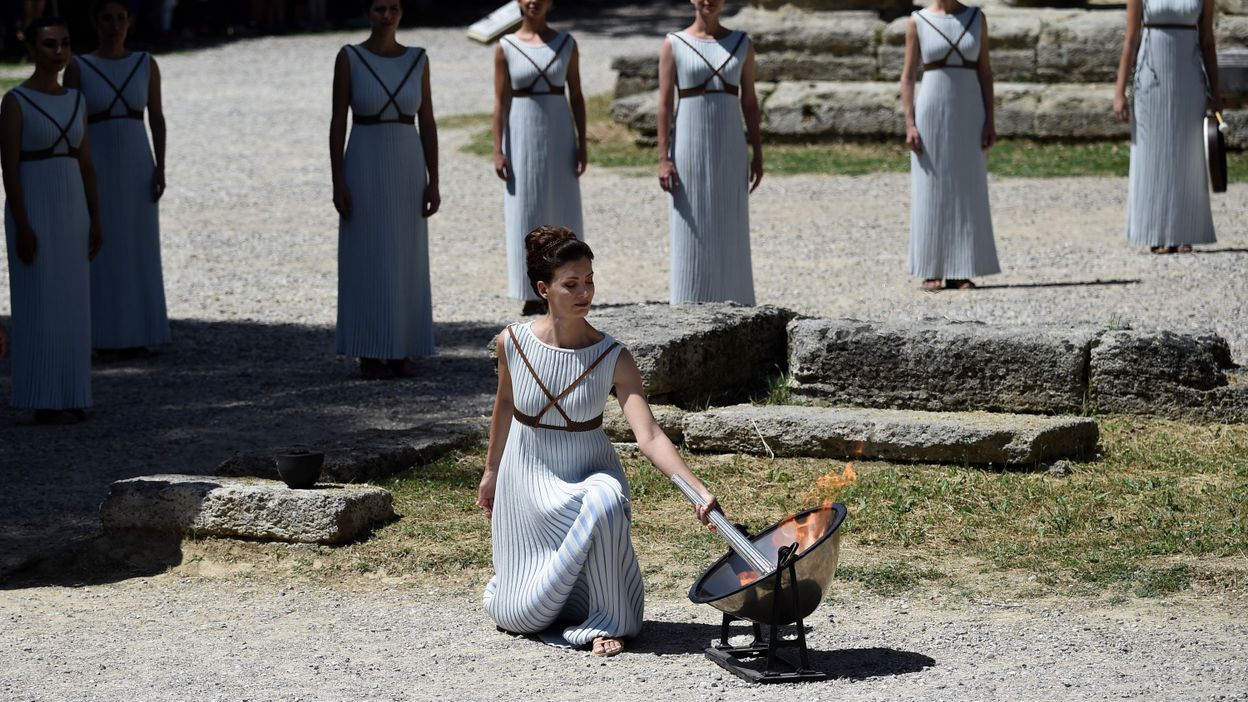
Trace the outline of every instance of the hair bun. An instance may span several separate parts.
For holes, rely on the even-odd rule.
[[[564,242],[577,240],[576,234],[567,228],[544,225],[535,229],[525,236],[526,258],[530,260],[554,249]]]

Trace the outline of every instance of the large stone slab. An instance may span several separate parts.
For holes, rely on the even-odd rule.
[[[1063,458],[1078,458],[1094,453],[1099,435],[1095,421],[1086,417],[1063,417],[975,412],[938,413],[902,410],[742,405],[688,414],[685,421],[686,446],[694,451],[732,452],[793,457],[862,458],[920,462],[1033,465]]]
[[[179,475],[153,475],[118,481],[112,484],[101,509],[101,521],[105,530],[138,529],[201,536],[242,538],[259,540],[333,544],[344,543],[394,518],[391,494],[384,489],[368,486],[322,484],[311,490],[292,490],[280,482],[260,479]]]
[[[683,305],[649,304],[596,308],[593,319],[596,327],[614,336],[629,348],[639,367],[646,390],[652,401],[688,406],[743,398],[751,393],[765,390],[770,379],[784,372],[787,362],[785,327],[794,313],[772,306],[747,307],[726,302]]]
[[[849,320],[799,319],[789,325],[790,353],[790,388],[797,399],[839,405],[936,411],[973,409],[997,412],[1081,413],[1086,387],[1087,356],[1099,330],[1094,328],[1034,327],[1004,327],[973,323],[925,321],[902,325]]]
[[[328,446],[311,446],[326,453],[326,459],[322,474],[324,480],[349,483],[379,481],[414,467],[430,463],[453,451],[469,448],[486,436],[489,431],[484,420],[453,425],[441,424],[412,427],[399,430],[370,429],[361,431],[348,441],[340,441]],[[284,446],[274,446],[263,450],[243,452],[231,456],[218,466],[216,474],[221,476],[248,477],[274,479],[278,477],[273,456],[288,449]]]
[[[1248,387],[1232,382],[1227,372],[1232,364],[1224,340],[1214,335],[1181,335],[1170,332],[1127,331],[1108,331],[1093,344],[1090,355],[1089,400],[1094,412],[1152,415],[1178,419],[1195,419],[1209,421],[1248,422]]]

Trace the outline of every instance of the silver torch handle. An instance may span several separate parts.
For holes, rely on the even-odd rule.
[[[762,576],[774,571],[774,566],[754,545],[749,539],[736,528],[720,510],[716,509],[708,513],[708,519],[716,528],[717,532],[729,542],[730,547],[756,571]],[[706,503],[702,496],[686,481],[679,475],[673,475],[670,479],[694,506],[705,507]]]

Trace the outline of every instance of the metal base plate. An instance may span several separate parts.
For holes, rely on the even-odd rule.
[[[814,670],[803,670],[782,655],[777,654],[776,661],[781,670],[758,670],[743,664],[743,660],[760,659],[765,665],[767,654],[766,645],[719,648],[709,646],[705,651],[706,657],[721,667],[748,682],[759,684],[810,682],[827,680],[826,673]]]

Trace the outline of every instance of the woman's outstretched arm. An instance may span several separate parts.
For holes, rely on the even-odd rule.
[[[904,62],[900,82],[900,90],[906,125],[906,145],[914,154],[923,155],[923,146],[917,123],[915,101],[915,89],[920,61],[920,51],[915,20],[912,16],[906,21]]]
[[[1115,90],[1114,109],[1115,117],[1124,124],[1130,120],[1130,107],[1126,93],[1128,84],[1134,72],[1136,55],[1139,47],[1142,19],[1142,7],[1141,0],[1127,0],[1126,25],[1124,43],[1117,74]]]
[[[679,475],[703,497],[706,503],[706,507],[695,507],[696,517],[706,525],[708,512],[719,507],[716,498],[689,469],[670,440],[659,426],[654,418],[645,395],[640,373],[630,352],[626,349],[621,352],[616,364],[613,378],[618,400],[642,453],[667,477]]]

